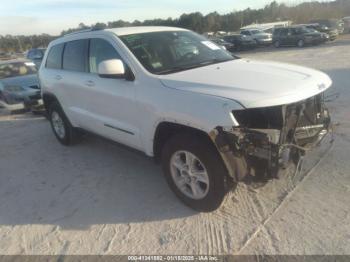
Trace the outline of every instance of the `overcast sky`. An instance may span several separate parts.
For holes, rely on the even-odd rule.
[[[260,8],[273,0],[77,0],[73,1],[65,0],[1,0],[0,9],[0,34],[38,34],[42,33],[59,34],[61,31],[70,27],[75,27],[81,22],[90,25],[97,22],[106,22],[121,19],[128,21],[158,18],[177,17],[183,13],[190,12],[199,11],[205,14],[215,11],[222,13],[249,8]],[[301,3],[301,0],[287,0],[278,2]]]

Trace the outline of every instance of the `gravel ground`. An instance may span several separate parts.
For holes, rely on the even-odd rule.
[[[348,104],[350,97],[350,37],[343,37],[335,42],[320,46],[301,49],[291,48],[274,49],[270,48],[238,54],[243,57],[288,62],[313,67],[327,72],[335,82],[328,94],[340,92],[340,97],[329,104],[334,120],[340,123],[335,133],[335,141],[332,145],[327,143],[307,158],[302,173],[295,175],[292,169],[285,171],[280,179],[271,181],[263,186],[240,184],[235,192],[230,193],[225,205],[216,212],[209,214],[196,213],[180,203],[167,186],[160,169],[152,160],[137,152],[96,137],[88,136],[81,144],[69,148],[61,146],[54,137],[46,120],[40,117],[28,115],[8,115],[3,110],[0,114],[0,254],[221,254],[350,254],[350,163],[349,159],[350,133],[350,108]]]

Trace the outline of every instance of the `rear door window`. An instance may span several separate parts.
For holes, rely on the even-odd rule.
[[[87,72],[88,70],[88,65],[87,61],[88,55],[88,45],[89,41],[86,39],[81,39],[83,40],[79,40],[68,42],[65,45],[63,57],[63,69],[66,70],[80,72]]]
[[[120,55],[119,54],[113,46],[107,41],[103,39],[95,38],[94,39],[90,39],[89,65],[90,69],[90,73],[98,73],[98,65],[102,62],[107,60],[116,59],[121,59]]]
[[[48,55],[46,62],[46,68],[55,69],[61,69],[62,65],[62,55],[64,44],[59,44],[52,47],[51,48]]]

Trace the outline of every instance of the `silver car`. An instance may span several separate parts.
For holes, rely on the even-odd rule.
[[[264,32],[264,31],[257,29],[245,29],[247,30],[242,30],[241,33],[243,35],[252,37],[255,41],[257,45],[265,45],[263,46],[271,45],[272,43],[272,34]]]

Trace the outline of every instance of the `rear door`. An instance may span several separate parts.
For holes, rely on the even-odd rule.
[[[89,76],[88,69],[88,51],[89,39],[72,40],[65,43],[63,54],[62,71],[57,77],[57,81],[62,83],[60,90],[64,97],[65,107],[67,109],[70,119],[72,119],[77,126],[84,126],[84,113],[87,107],[85,86]]]

